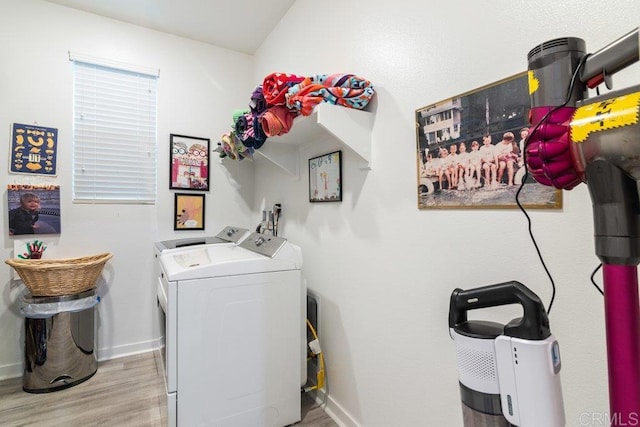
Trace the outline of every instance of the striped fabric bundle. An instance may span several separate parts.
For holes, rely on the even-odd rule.
[[[260,116],[249,113],[247,113],[237,118],[235,125],[235,132],[242,142],[244,146],[259,149],[264,143],[267,137],[263,131],[260,122]]]
[[[374,93],[373,87],[369,81],[361,78],[352,74],[321,74],[308,77],[298,84],[290,88],[286,95],[286,106],[290,109],[297,111],[306,116],[311,114],[315,106],[321,102],[328,102],[335,105],[339,105],[350,108],[361,109],[365,108],[372,97]]]

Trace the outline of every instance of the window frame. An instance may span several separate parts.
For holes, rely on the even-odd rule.
[[[69,60],[73,62],[73,124],[72,203],[98,204],[102,203],[121,204],[155,204],[157,199],[158,137],[157,122],[159,69],[155,69],[69,52]]]

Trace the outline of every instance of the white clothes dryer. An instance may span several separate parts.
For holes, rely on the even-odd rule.
[[[300,248],[279,237],[253,233],[237,246],[205,245],[168,251],[160,256],[161,284],[167,295],[167,343],[166,347],[169,414],[170,425],[187,426],[195,425],[281,427],[301,421],[300,389],[306,379],[305,338],[306,291],[301,275],[302,257]]]

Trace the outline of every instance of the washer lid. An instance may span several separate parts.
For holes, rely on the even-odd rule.
[[[291,270],[300,270],[302,263],[302,255],[299,247],[289,243],[285,243],[275,256],[271,258],[251,251],[238,246],[216,245],[201,246],[171,251],[160,256],[160,261],[168,281],[175,281],[258,273]]]
[[[155,245],[157,251],[161,252],[178,248],[202,245],[209,244],[230,243],[216,236],[202,236],[204,237],[199,237],[179,239],[156,242]]]
[[[156,242],[155,245],[157,252],[184,247],[210,244],[231,243],[237,244],[246,238],[250,234],[249,230],[242,228],[231,226],[226,226],[215,236],[207,236],[169,240]]]

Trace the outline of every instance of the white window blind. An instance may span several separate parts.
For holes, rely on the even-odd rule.
[[[80,61],[71,57],[74,69],[73,201],[80,203],[123,203],[154,204],[156,199],[157,107],[157,76]]]

